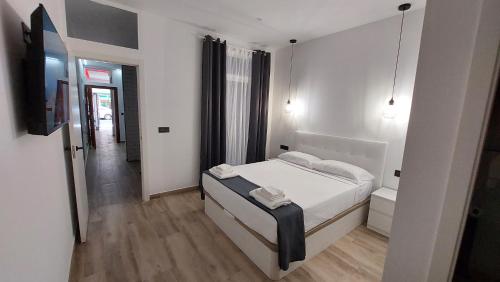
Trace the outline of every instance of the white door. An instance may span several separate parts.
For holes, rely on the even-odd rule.
[[[76,68],[76,58],[70,54],[68,58],[69,76],[69,96],[70,118],[69,126],[71,145],[72,163],[75,187],[76,205],[78,216],[78,221],[80,234],[80,238],[82,243],[86,242],[87,230],[89,214],[86,180],[85,176],[84,153],[82,140],[79,99],[78,90]]]

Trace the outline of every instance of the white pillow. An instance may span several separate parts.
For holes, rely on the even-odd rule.
[[[330,174],[340,176],[348,179],[357,184],[368,181],[373,181],[375,177],[367,171],[357,166],[347,163],[339,161],[333,160],[319,160],[321,161],[316,161],[312,163],[313,169]]]
[[[315,156],[308,154],[296,151],[293,151],[289,152],[283,153],[278,156],[279,159],[300,165],[308,168],[312,168],[312,163],[317,161],[321,161],[321,159]]]

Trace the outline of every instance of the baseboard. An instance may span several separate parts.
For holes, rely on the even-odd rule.
[[[150,195],[150,199],[154,199],[162,197],[169,196],[177,194],[189,192],[193,191],[198,190],[198,186],[194,186],[190,187],[182,188],[170,191],[163,192]]]

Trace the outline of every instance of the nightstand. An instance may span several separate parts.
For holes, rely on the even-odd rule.
[[[386,188],[380,188],[371,194],[371,197],[369,215],[367,225],[368,228],[381,234],[389,237],[395,205],[397,194],[397,190]]]

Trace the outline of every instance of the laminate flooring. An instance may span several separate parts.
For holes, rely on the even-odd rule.
[[[76,246],[71,266],[70,281],[86,282],[101,281],[269,281],[266,277],[203,212],[203,202],[196,191],[170,195],[145,202],[141,201],[139,164],[125,162],[123,145],[114,143],[105,138],[101,138],[97,149],[89,158],[89,192],[90,214],[87,243]],[[387,249],[388,239],[369,230],[365,226],[360,226],[296,270],[285,277],[282,281],[380,281]]]

